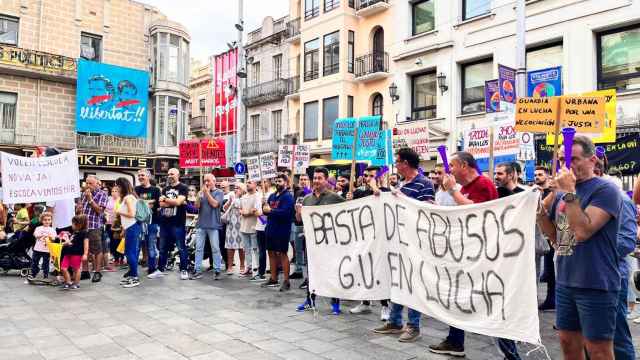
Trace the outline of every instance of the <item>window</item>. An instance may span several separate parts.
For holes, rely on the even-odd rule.
[[[310,141],[318,139],[318,101],[306,103],[304,105],[304,116],[303,120],[304,136],[304,141]]]
[[[431,119],[436,117],[436,109],[437,89],[436,72],[421,74],[412,77],[412,114],[411,119],[416,120]]]
[[[171,147],[178,146],[179,141],[184,138],[187,115],[188,103],[185,101],[175,97],[160,95],[156,97],[156,109],[155,113],[157,117],[157,144],[160,146],[167,146]]]
[[[179,75],[179,62],[180,57],[179,54],[179,50],[180,40],[178,36],[171,34],[169,35],[168,60],[168,71],[167,80],[177,82]]]
[[[340,3],[340,0],[324,0],[324,12],[327,12],[339,7]]]
[[[273,135],[274,139],[279,141],[282,137],[282,110],[275,110],[277,111],[272,111]]]
[[[598,89],[605,89],[614,88],[620,91],[632,90],[640,88],[640,27],[631,27],[598,34],[597,38],[598,82]]]
[[[278,79],[282,78],[282,54],[277,55],[273,56],[273,71],[274,79]]]
[[[201,98],[200,100],[199,98],[199,108],[200,112],[204,112],[206,108],[206,100],[205,98]]]
[[[324,35],[324,63],[323,76],[335,74],[339,72],[339,30],[330,34]]]
[[[462,95],[462,114],[481,112],[485,110],[484,87],[485,81],[493,79],[493,67],[492,60],[466,64],[461,65]]]
[[[0,143],[11,144],[15,142],[16,114],[17,94],[13,93],[0,92]]]
[[[333,126],[335,122],[339,115],[339,97],[335,97],[327,98],[323,100],[323,113],[322,136],[323,140],[331,139],[333,131]]]
[[[347,69],[349,73],[354,73],[354,51],[355,33],[352,31],[348,31],[348,69]]]
[[[415,35],[434,30],[435,26],[434,17],[434,0],[424,0],[412,4],[412,34]]]
[[[101,47],[102,40],[102,36],[93,35],[85,33],[81,33],[80,57],[84,59],[99,62],[102,60],[101,53],[102,45]]]
[[[176,35],[164,33],[157,33],[152,36],[153,40],[153,57],[154,71],[153,78],[157,80],[177,82],[186,86],[190,77],[189,70],[189,43],[184,39]]]
[[[310,19],[318,16],[319,14],[319,1],[321,0],[304,0],[305,2],[305,10],[304,14],[305,20],[309,20]]]
[[[372,103],[372,110],[371,114],[374,116],[378,116],[376,115],[382,116],[383,114],[383,98],[381,94],[378,93],[374,95]]]
[[[463,20],[469,19],[489,13],[491,10],[491,0],[463,0]]]
[[[562,65],[563,61],[563,46],[561,42],[560,44],[553,44],[527,49],[526,56],[526,62],[527,70],[538,70]]]
[[[259,141],[260,137],[260,116],[261,115],[257,114],[255,115],[251,115],[251,125],[252,141],[255,142]]]
[[[348,2],[348,6],[351,8],[355,9],[355,0],[349,0]]]
[[[319,75],[319,39],[315,39],[305,43],[304,48],[304,80],[307,81],[317,79]]]
[[[347,99],[347,117],[353,117],[354,109],[354,97],[352,96],[348,96]]]
[[[167,129],[168,127],[167,136],[167,146],[177,146],[178,142],[178,119],[179,111],[178,104],[179,100],[174,97],[169,97],[168,102],[168,116]]]
[[[260,62],[255,62],[250,66],[252,67],[251,74],[251,86],[254,86],[259,84],[261,79],[260,76],[261,69]]]
[[[17,46],[18,44],[19,19],[11,17],[0,15],[0,44],[3,44]]]

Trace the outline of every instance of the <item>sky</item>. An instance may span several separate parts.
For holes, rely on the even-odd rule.
[[[238,18],[238,0],[140,0],[140,1],[156,7],[171,20],[179,22],[188,29],[192,39],[191,46],[191,57],[204,62],[211,55],[217,54],[228,49],[226,43],[237,39],[237,31],[234,26]],[[261,25],[263,18],[268,15],[276,19],[288,14],[289,0],[244,0],[245,32],[244,37],[246,41],[246,33],[256,29]]]

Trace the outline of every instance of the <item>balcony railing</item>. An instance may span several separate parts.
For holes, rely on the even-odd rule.
[[[362,10],[370,7],[379,3],[387,3],[388,5],[388,0],[356,0],[356,10]]]
[[[208,116],[204,115],[200,115],[202,116],[191,117],[189,121],[190,128],[191,132],[198,132],[206,130],[208,127]]]
[[[288,79],[277,79],[252,86],[247,88],[243,97],[243,101],[246,106],[253,106],[279,100],[283,99],[288,93]]]
[[[316,79],[319,77],[319,68],[311,68],[311,69],[304,71],[304,81],[308,81]]]
[[[305,9],[304,16],[305,20],[308,20],[315,17],[319,16],[320,10],[319,6],[308,9]]]
[[[293,38],[299,35],[300,35],[300,24],[301,20],[300,18],[296,18],[287,22],[286,31],[286,37],[289,38]]]
[[[292,95],[298,93],[300,88],[300,78],[299,76],[295,76],[288,79],[287,80],[287,86],[288,84],[287,91],[287,95]]]
[[[142,138],[127,138],[108,135],[91,135],[78,133],[76,138],[77,140],[77,146],[79,149],[94,150],[99,150],[107,152],[124,153],[128,153],[136,151],[141,151],[145,150],[146,144],[146,139]]]
[[[379,73],[385,74],[389,72],[389,57],[387,52],[373,52],[368,54],[360,56],[355,60],[356,69],[355,70],[355,74],[356,78],[359,78],[374,74]]]
[[[280,139],[271,139],[265,140],[242,142],[241,146],[241,156],[246,157],[272,152],[277,153],[278,151],[279,145],[285,143]]]

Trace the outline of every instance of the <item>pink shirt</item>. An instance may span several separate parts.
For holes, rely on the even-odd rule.
[[[34,251],[45,252],[49,252],[46,242],[49,237],[53,239],[57,236],[55,229],[51,227],[40,226],[35,229],[34,234],[35,239],[36,237],[36,242],[33,249]]]

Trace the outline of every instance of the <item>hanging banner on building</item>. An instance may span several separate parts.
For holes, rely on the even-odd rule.
[[[406,124],[398,125],[393,129],[393,150],[396,151],[404,147],[410,147],[420,155],[421,160],[429,160],[429,136],[428,121],[426,120]]]
[[[65,199],[73,199],[80,196],[80,187],[78,157],[76,149],[58,155],[49,157],[23,157],[1,152],[2,186],[2,199],[5,204],[30,203],[50,202]]]
[[[147,132],[149,74],[145,71],[79,59],[78,62],[76,104],[76,132],[82,132],[146,138]]]
[[[558,96],[562,95],[562,73],[561,66],[527,72],[528,85],[527,83],[528,92],[528,96],[536,98]]]
[[[504,162],[512,162],[516,160],[517,155],[520,151],[520,143],[518,134],[515,130],[514,126],[510,125],[498,125],[494,127],[494,164],[498,164]],[[490,139],[489,128],[476,128],[467,130],[464,132],[464,150],[472,154],[475,158],[480,171],[485,172],[489,170],[489,158],[490,151],[489,147]]]
[[[535,212],[539,195],[531,189],[519,194],[487,203],[453,207],[438,206],[387,193],[382,194],[373,201],[370,197],[333,205],[303,207],[302,212],[308,255],[309,291],[320,296],[353,300],[376,300],[389,299],[453,326],[474,333],[537,344],[541,343],[539,328],[535,260]]]
[[[516,76],[516,70],[499,64],[498,69],[499,78],[498,79],[499,87],[500,101],[512,104],[515,104],[516,100],[516,86],[515,82]],[[505,110],[507,107],[501,107],[500,110]]]
[[[205,167],[226,167],[226,153],[225,138],[215,138],[213,139],[202,139],[200,143],[201,149],[201,161],[200,166]]]
[[[196,168],[200,166],[200,141],[197,139],[191,139],[189,140],[184,140],[179,143],[179,162],[180,168]]]
[[[259,155],[261,179],[271,179],[277,177],[277,160],[274,153],[268,153]]]
[[[257,155],[253,157],[249,157],[245,159],[245,162],[247,167],[247,171],[248,181],[260,181],[262,178],[260,165],[261,167],[260,159]]]
[[[485,109],[486,113],[494,113],[500,111],[500,91],[499,80],[495,80],[485,81]]]
[[[238,83],[237,78],[237,48],[212,57],[214,73],[214,105],[213,109],[214,113],[214,134],[217,136],[231,134],[236,131],[236,125],[238,101],[237,96],[237,87]]]

